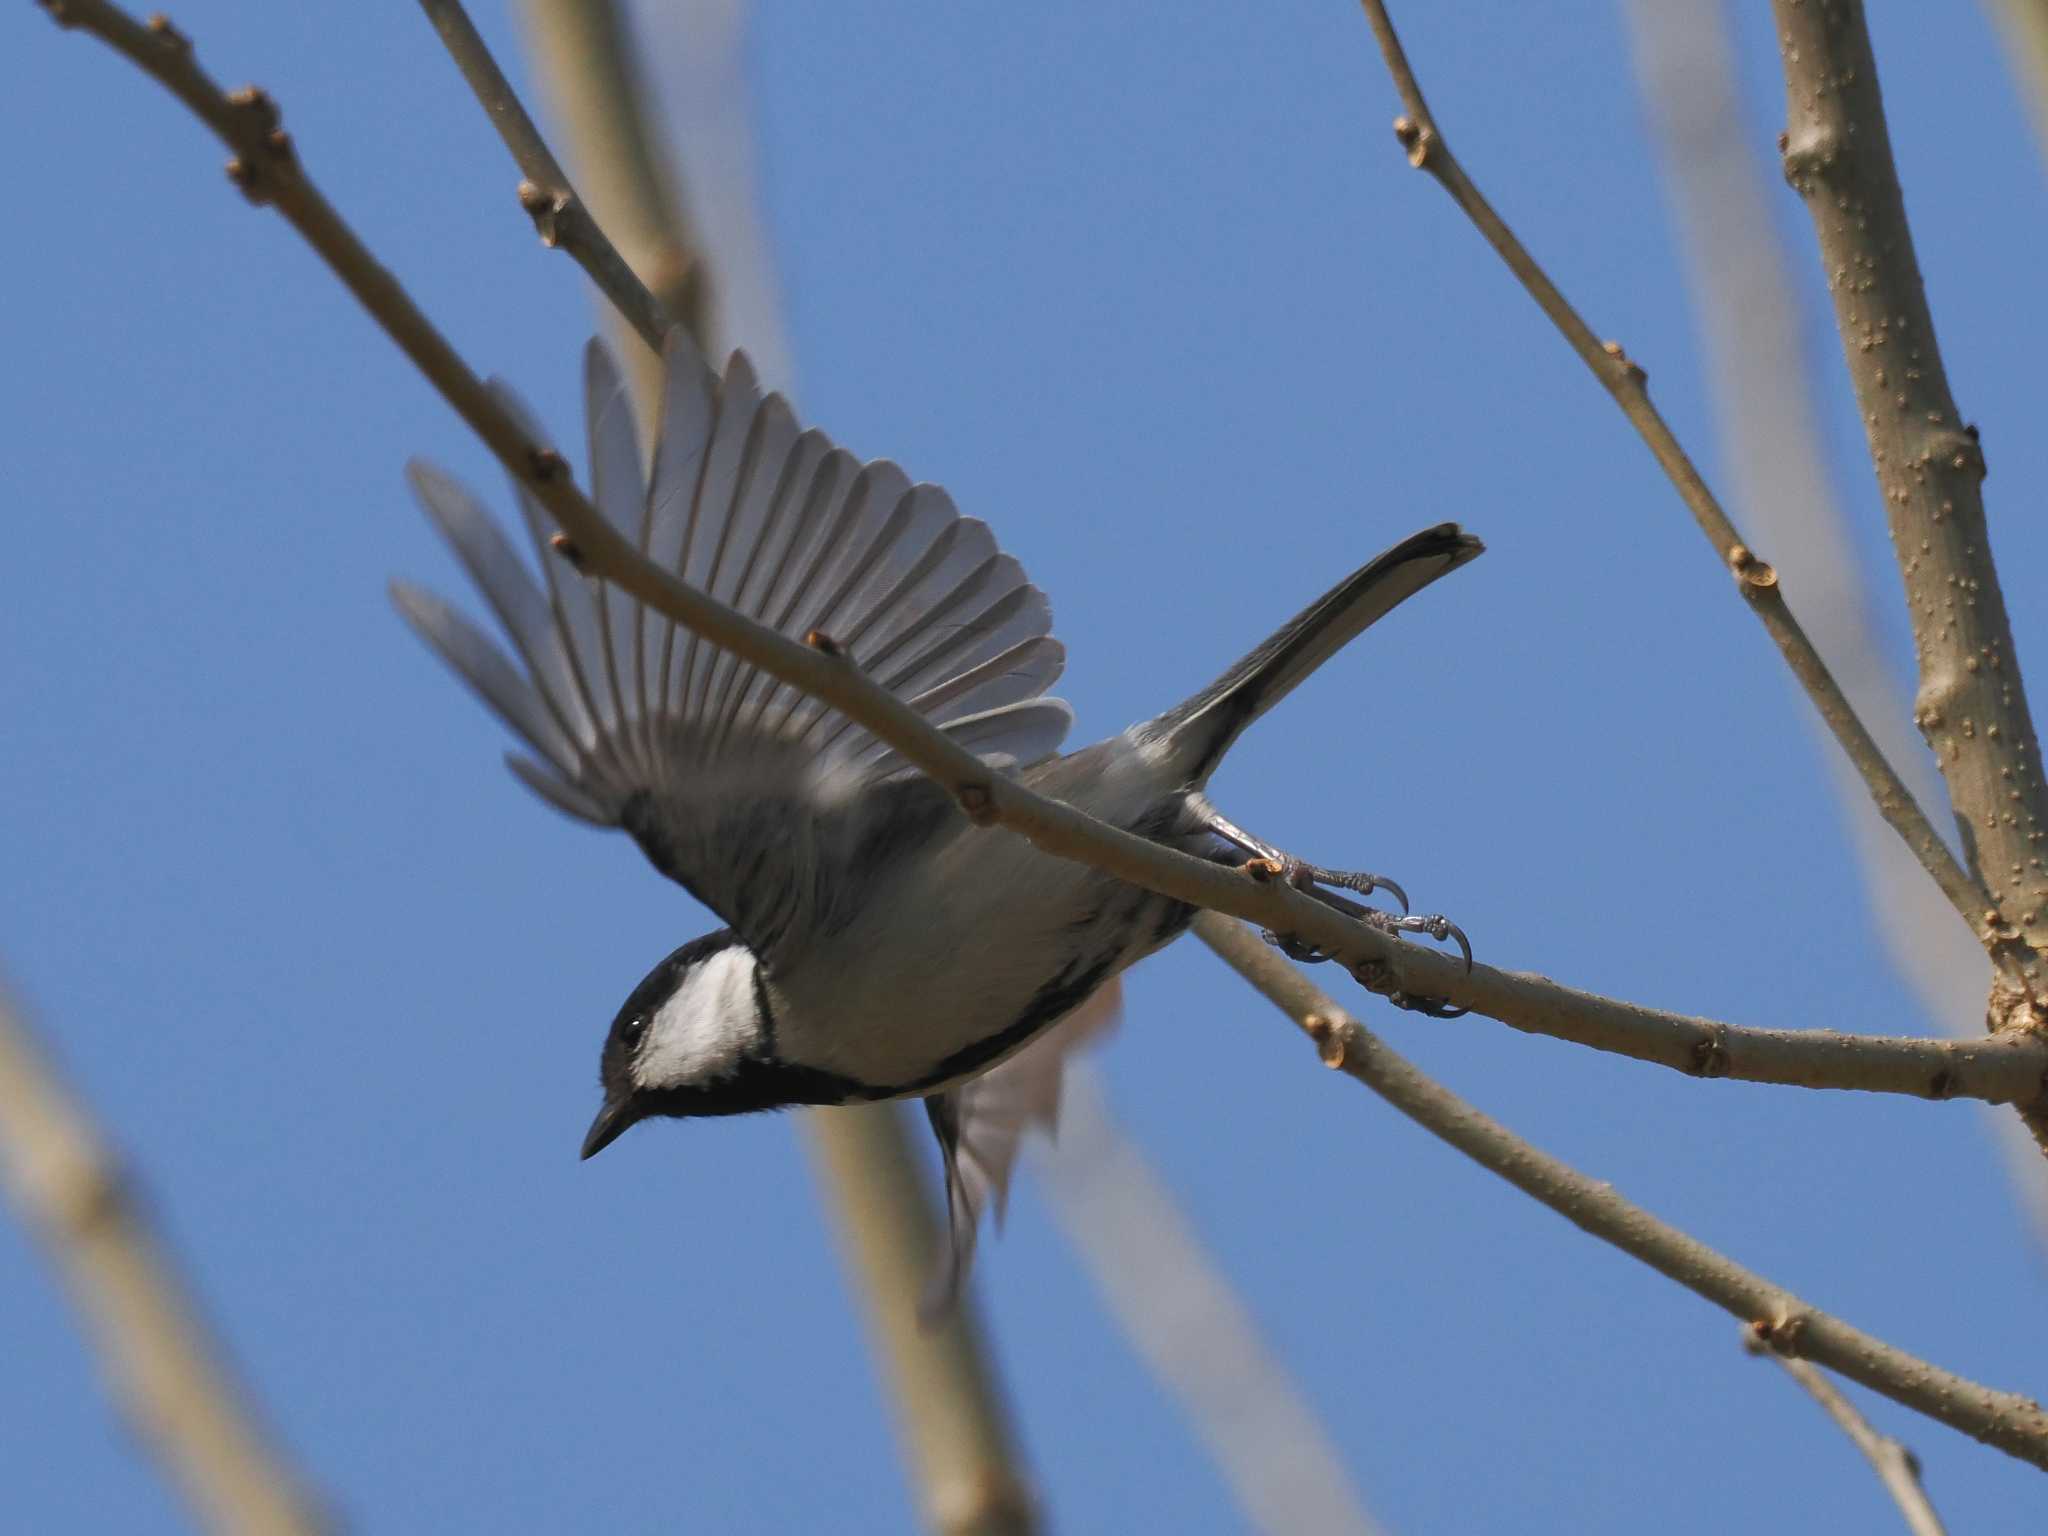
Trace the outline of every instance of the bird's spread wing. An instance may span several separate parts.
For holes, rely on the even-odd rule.
[[[1065,1017],[994,1068],[953,1088],[926,1097],[925,1106],[943,1155],[949,1237],[922,1301],[921,1312],[928,1318],[942,1315],[955,1305],[972,1263],[982,1211],[992,1202],[997,1225],[1003,1220],[1011,1175],[1026,1132],[1038,1130],[1050,1136],[1056,1131],[1066,1059],[1114,1026],[1121,1013],[1121,980],[1114,976]]]
[[[585,366],[590,499],[645,556],[721,602],[791,637],[827,634],[867,673],[970,749],[1001,765],[1031,763],[1057,750],[1072,719],[1067,705],[1044,695],[1064,666],[1046,598],[980,521],[961,517],[942,488],[914,484],[890,461],[860,463],[818,431],[801,429],[781,395],[762,392],[743,353],[717,378],[682,331],[671,332],[664,356],[664,398],[649,484],[627,395],[609,353],[593,341]],[[701,640],[621,592],[581,576],[548,548],[554,528],[542,504],[515,478],[514,487],[541,577],[474,498],[438,469],[415,461],[409,477],[424,507],[470,574],[511,644],[511,654],[437,596],[401,582],[392,591],[401,613],[528,747],[507,762],[530,789],[573,818],[630,830],[665,872],[680,880],[753,945],[799,895],[774,889],[826,806],[907,772],[900,759],[844,716]],[[527,410],[500,385],[494,386],[537,444],[548,441]]]

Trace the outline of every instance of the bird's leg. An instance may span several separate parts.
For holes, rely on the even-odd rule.
[[[1410,907],[1404,888],[1386,877],[1365,872],[1331,870],[1307,862],[1279,850],[1229,821],[1201,795],[1189,796],[1190,809],[1203,828],[1257,858],[1263,858],[1278,866],[1280,875],[1298,889],[1346,909],[1359,910],[1356,903],[1331,900],[1328,893],[1312,890],[1312,886],[1332,887],[1365,896],[1384,889],[1398,900],[1404,915]]]
[[[1271,872],[1320,902],[1395,938],[1406,933],[1422,934],[1438,942],[1456,941],[1469,972],[1472,962],[1471,946],[1463,930],[1440,914],[1411,915],[1405,890],[1390,880],[1372,873],[1329,870],[1289,855],[1226,819],[1204,796],[1197,794],[1188,797],[1189,812],[1203,829],[1271,866]],[[1330,955],[1294,937],[1265,931],[1262,936],[1297,962],[1321,962]],[[1400,902],[1400,916],[1339,896],[1340,890],[1366,895],[1385,889]],[[1437,999],[1401,1000],[1402,1005],[1440,1014],[1446,1005]]]

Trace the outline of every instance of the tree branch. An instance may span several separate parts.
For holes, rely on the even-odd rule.
[[[643,274],[669,314],[690,329],[708,357],[721,356],[711,279],[700,242],[690,232],[680,180],[653,125],[648,96],[623,15],[613,0],[526,0],[522,7],[531,43],[556,120],[566,126],[571,157],[577,165],[596,217],[613,234],[632,269]],[[645,398],[659,397],[659,337],[648,352],[630,350],[624,359]]]
[[[1972,872],[1989,891],[2006,934],[2018,933],[2024,993],[2048,997],[2040,951],[2048,937],[2048,787],[1989,540],[1981,491],[1985,467],[1975,428],[1963,421],[1949,389],[1892,158],[1873,52],[1859,0],[1773,0],[1787,87],[1787,130],[1780,140],[1786,176],[1810,211],[1907,598],[1920,674],[1914,717],[1944,777]],[[1996,1010],[2000,1026],[2037,1024],[2041,1013],[2017,993]]]
[[[205,1526],[225,1533],[312,1533],[325,1524],[297,1479],[261,1431],[138,1206],[135,1190],[107,1149],[83,1106],[69,1096],[40,1059],[24,1023],[0,994],[0,1180],[57,1263],[138,1436],[163,1465]]]
[[[1645,373],[1616,342],[1602,343],[1463,171],[1435,122],[1381,0],[1361,0],[1406,111],[1393,125],[1412,165],[1429,172],[1471,220],[1633,425],[1734,577],[1738,587],[1870,793],[1877,808],[1988,951],[2017,974],[2018,960],[2007,954],[1983,889],[1956,859],[1876,743],[1786,603],[1775,569],[1754,555],[1648,396]]]
[[[803,645],[738,614],[647,561],[586,501],[560,457],[534,445],[304,175],[262,92],[221,93],[193,62],[188,45],[166,28],[141,27],[105,0],[40,0],[68,23],[99,34],[165,84],[241,153],[231,169],[247,194],[280,210],[506,468],[533,490],[563,530],[560,546],[588,574],[607,581],[738,657],[841,711],[946,789],[976,823],[1007,828],[1053,856],[1083,862],[1130,883],[1296,937],[1341,960],[1366,987],[1390,996],[1441,998],[1529,1032],[1547,1034],[1704,1076],[2030,1105],[2042,1099],[2048,1042],[2026,1034],[1957,1041],[1745,1029],[1583,993],[1532,974],[1502,972],[1391,938],[1248,866],[1233,872],[1110,826],[999,775],[841,657]]]
[[[1727,7],[1690,0],[1635,0],[1624,8],[1634,25],[1641,100],[1658,133],[1687,267],[1735,501],[1760,525],[1801,596],[1804,621],[1850,698],[1922,805],[1941,804],[1945,791],[1910,721],[1900,680],[1883,654],[1873,622],[1874,600],[1854,555],[1848,517],[1827,473],[1811,391],[1806,318],[1789,274],[1791,254],[1772,226],[1769,178],[1740,112]],[[1941,893],[1914,876],[1912,852],[1883,826],[1847,763],[1829,753],[1826,761],[1851,827],[1868,897],[1895,966],[1913,988],[1926,1014],[1947,1034],[1973,1039],[1984,1033],[1990,968],[1979,944],[1943,918]],[[2048,1240],[2048,1164],[2024,1119],[2000,1115],[1991,1126],[2037,1240]]]
[[[898,1104],[877,1104],[814,1111],[803,1116],[819,1176],[827,1190],[876,1349],[889,1379],[926,1523],[944,1536],[1026,1536],[1039,1528],[1034,1500],[1018,1470],[1012,1431],[971,1296],[963,1296],[946,1316],[927,1326],[918,1316],[916,1302],[938,1263],[944,1237],[918,1168]]]
[[[1946,1536],[1945,1529],[1922,1487],[1918,1459],[1900,1442],[1877,1431],[1820,1369],[1808,1362],[1781,1354],[1752,1325],[1744,1330],[1744,1346],[1751,1354],[1771,1357],[1808,1392],[1872,1465],[1914,1536]]]
[[[525,177],[519,188],[519,200],[531,217],[544,244],[565,251],[576,260],[618,313],[658,357],[664,336],[675,320],[614,247],[576,191],[458,0],[419,0],[424,11]]]
[[[1618,1195],[1609,1184],[1587,1177],[1522,1140],[1401,1058],[1250,931],[1211,912],[1196,918],[1194,932],[1315,1040],[1324,1062],[1362,1082],[1410,1119],[1569,1220],[1750,1324],[1778,1353],[1819,1362],[1902,1404],[2044,1469],[2048,1469],[2048,1413],[2031,1399],[1985,1387],[1927,1363],[1820,1311]]]

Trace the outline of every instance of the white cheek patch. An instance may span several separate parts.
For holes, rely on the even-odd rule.
[[[731,1071],[760,1034],[754,987],[756,960],[746,949],[736,946],[714,954],[688,972],[679,988],[654,1014],[633,1071],[641,1088],[676,1087],[713,1078]]]

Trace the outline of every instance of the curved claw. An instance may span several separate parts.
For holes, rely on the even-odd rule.
[[[1440,914],[1395,917],[1385,914],[1367,914],[1365,919],[1389,934],[1418,933],[1438,942],[1454,941],[1460,949],[1467,974],[1471,973],[1473,966],[1473,953],[1469,940],[1462,929]]]
[[[1368,896],[1382,890],[1394,896],[1400,905],[1402,916],[1410,913],[1409,899],[1402,886],[1388,878],[1367,872],[1336,871],[1305,864],[1299,867],[1299,874],[1305,881]]]
[[[1361,877],[1366,884],[1359,894],[1369,894],[1375,889],[1383,890],[1393,895],[1399,903],[1403,916],[1410,912],[1410,901],[1403,887],[1384,876],[1365,875]]]
[[[1470,975],[1473,968],[1473,958],[1472,949],[1467,937],[1461,928],[1438,916],[1437,920],[1440,930],[1432,935],[1440,942],[1446,938],[1454,939],[1462,953],[1466,974]]]

